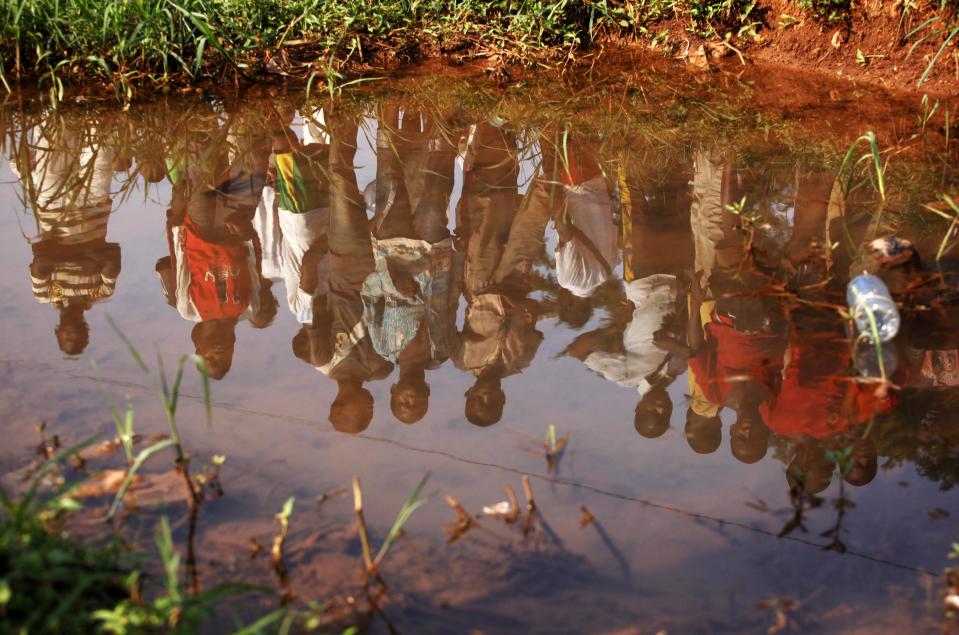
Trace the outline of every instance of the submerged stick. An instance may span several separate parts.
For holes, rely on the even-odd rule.
[[[527,517],[523,532],[524,538],[529,536],[534,526],[534,522],[537,508],[533,494],[529,476],[524,474],[522,478],[523,488],[527,503],[526,506],[528,514]]]
[[[511,484],[506,484],[505,488],[508,500],[510,504],[510,512],[503,518],[510,524],[516,521],[520,514],[520,509],[518,499],[514,490]]]
[[[532,490],[529,476],[524,474],[522,478],[523,488],[527,503],[527,511],[531,513],[536,511],[536,505]]]
[[[367,574],[367,577],[374,569],[374,564],[366,526],[363,513],[363,502],[361,485],[358,477],[353,477],[352,482],[354,501],[354,511],[357,518],[359,535],[361,541],[362,553]]]
[[[448,534],[448,543],[454,542],[464,536],[473,526],[475,522],[472,517],[459,502],[459,501],[450,495],[446,495],[445,499],[448,505],[454,510],[457,515],[456,520],[445,528]]]

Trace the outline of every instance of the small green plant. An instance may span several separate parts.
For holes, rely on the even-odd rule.
[[[203,390],[203,398],[208,424],[212,418],[212,402],[210,396],[209,379],[203,358],[195,355],[180,357],[172,383],[169,382],[164,371],[162,359],[158,357],[159,370],[157,374],[153,374],[134,345],[108,316],[108,322],[127,347],[132,357],[143,372],[149,376],[154,388],[162,403],[170,432],[170,438],[162,439],[140,451],[130,464],[119,489],[107,515],[108,521],[118,512],[129,489],[142,465],[154,454],[171,447],[176,451],[176,468],[183,474],[191,505],[196,505],[202,498],[202,483],[198,483],[189,473],[189,459],[183,447],[176,419],[182,381],[186,363],[190,359],[194,360],[202,380]],[[127,416],[121,421],[114,408],[114,417],[121,439],[129,437],[132,444],[133,428],[133,411],[128,407]],[[129,461],[133,449],[128,449],[125,441],[124,446]]]
[[[94,611],[93,616],[102,631],[116,635],[152,633],[197,633],[202,623],[213,615],[218,601],[226,597],[247,593],[265,591],[257,587],[239,584],[222,584],[197,594],[190,594],[181,580],[180,569],[180,556],[174,547],[171,528],[165,515],[161,520],[155,543],[163,566],[163,593],[151,600],[137,600],[142,573],[134,572],[128,577],[127,582],[132,595],[111,608]],[[256,622],[262,628],[280,620],[285,612],[275,612]]]
[[[868,131],[855,140],[848,150],[843,160],[839,171],[840,175],[845,175],[847,179],[845,186],[845,191],[848,195],[855,187],[854,179],[858,173],[857,169],[864,163],[872,162],[872,172],[867,172],[871,179],[882,200],[886,201],[886,191],[885,176],[886,166],[882,161],[875,132]],[[867,143],[868,151],[856,158],[855,153],[860,143]]]
[[[852,0],[799,0],[799,6],[803,9],[811,13],[818,19],[828,23],[843,21],[849,19],[852,4]]]
[[[944,193],[940,195],[941,201],[947,205],[952,213],[950,214],[934,207],[924,204],[924,208],[950,221],[950,223],[941,241],[935,257],[937,263],[941,260],[942,256],[951,248],[949,244],[955,233],[956,228],[959,223],[959,206],[953,198]]]
[[[15,499],[0,489],[0,633],[56,632],[92,632],[95,627],[94,612],[122,601],[127,595],[125,585],[130,570],[116,546],[94,547],[71,540],[63,529],[63,521],[68,514],[78,509],[80,504],[69,495],[77,484],[60,484],[51,493],[41,494],[42,484],[56,472],[67,459],[93,443],[89,441],[71,448],[50,459],[39,469],[25,493]]]
[[[546,454],[548,471],[552,473],[558,469],[560,461],[569,441],[569,433],[558,438],[554,424],[549,424],[544,442],[545,454]]]

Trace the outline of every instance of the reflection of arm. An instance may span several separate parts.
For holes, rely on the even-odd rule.
[[[563,353],[583,361],[591,354],[599,351],[604,352],[616,352],[623,353],[622,330],[613,326],[608,326],[579,335],[567,346]]]
[[[161,258],[157,261],[155,269],[160,279],[163,292],[169,305],[177,306],[178,266],[177,258],[178,252],[175,243],[178,239],[179,230],[185,222],[188,198],[183,179],[176,184],[174,186],[170,206],[167,211],[166,234],[169,255]]]
[[[187,204],[189,196],[186,188],[185,179],[181,179],[173,188],[170,205],[167,211],[167,220],[168,236],[171,227],[183,225],[187,211]]]
[[[703,271],[699,271],[694,274],[691,284],[689,299],[690,304],[689,309],[689,315],[687,331],[687,339],[690,349],[694,353],[700,349],[703,343],[704,337],[704,326],[702,320],[702,310],[705,294],[702,284]]]
[[[687,329],[687,338],[690,349],[694,352],[699,350],[703,343],[704,338],[701,314],[702,303],[701,299],[690,296],[690,316]]]
[[[321,266],[323,260],[327,255],[329,251],[328,240],[326,234],[322,234],[307,250],[303,255],[299,288],[303,291],[309,294],[313,294],[318,286]]]

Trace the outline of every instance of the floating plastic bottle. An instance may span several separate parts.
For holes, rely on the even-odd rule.
[[[899,313],[887,287],[879,277],[864,272],[850,281],[847,287],[847,302],[851,311],[857,329],[861,335],[871,340],[873,336],[873,327],[869,316],[870,312],[875,320],[875,326],[880,342],[887,342],[893,339],[899,331],[901,320]]]
[[[899,361],[897,350],[895,346],[880,346],[878,351],[876,345],[871,339],[861,338],[855,342],[854,351],[854,362],[859,375],[864,378],[887,378],[894,374],[897,369]]]

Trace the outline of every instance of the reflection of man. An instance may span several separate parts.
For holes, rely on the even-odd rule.
[[[98,131],[79,122],[59,119],[55,114],[45,124],[35,127],[27,165],[12,164],[14,169],[20,175],[37,219],[40,232],[39,240],[32,245],[33,259],[30,268],[34,296],[38,302],[51,305],[59,311],[60,319],[55,334],[61,351],[69,355],[80,355],[89,343],[89,329],[83,313],[95,303],[108,299],[114,292],[121,265],[119,244],[106,242],[107,225],[112,203],[110,188],[114,170],[114,151],[94,141]]]
[[[337,382],[339,392],[330,407],[329,419],[336,430],[357,434],[368,427],[373,415],[373,396],[363,385],[367,381],[385,378],[392,371],[392,364],[378,355],[374,348],[363,318],[364,310],[361,292],[365,280],[375,269],[363,196],[357,186],[354,165],[356,150],[357,124],[344,116],[330,115],[327,120],[331,137],[329,150],[330,170],[330,214],[329,237],[330,265],[329,292],[324,306],[315,307],[313,326],[317,331],[315,339],[328,339],[330,346],[313,362],[319,370]]]
[[[268,177],[254,221],[262,249],[262,269],[264,277],[284,280],[289,309],[300,324],[312,324],[314,295],[327,292],[329,262],[327,236],[329,221],[328,138],[321,128],[323,114],[322,110],[303,126],[304,138],[301,142],[290,127],[292,112],[285,117],[277,113],[278,129],[274,132]]]
[[[673,406],[666,389],[685,368],[683,357],[688,352],[683,342],[685,327],[685,302],[679,303],[680,276],[689,265],[683,258],[683,254],[690,255],[690,249],[684,249],[689,233],[688,220],[683,224],[683,214],[674,204],[682,198],[674,190],[662,197],[665,210],[654,209],[642,183],[644,176],[636,171],[642,164],[628,164],[624,161],[620,166],[618,178],[619,208],[622,215],[624,247],[640,243],[643,248],[636,252],[630,251],[624,259],[623,284],[620,295],[632,310],[613,310],[613,323],[577,337],[566,351],[606,379],[626,387],[634,388],[641,394],[635,410],[634,425],[638,433],[648,438],[660,437],[668,429]],[[616,251],[606,262],[613,264],[619,261],[618,238],[614,233],[611,240]],[[612,209],[596,208],[596,214],[612,222]],[[594,278],[599,284],[606,279]]]
[[[505,403],[501,379],[520,371],[531,362],[543,337],[535,328],[538,315],[538,304],[527,297],[529,283],[526,277],[534,260],[543,250],[545,229],[551,210],[548,190],[534,186],[523,202],[517,192],[518,169],[515,136],[508,129],[485,122],[470,128],[466,144],[463,193],[457,211],[457,245],[465,253],[464,290],[468,303],[464,325],[454,358],[457,368],[474,373],[476,381],[466,394],[465,416],[474,425],[487,426],[500,421]]]
[[[430,119],[408,112],[401,118],[397,105],[386,105],[377,132],[377,171],[373,194],[373,251],[375,267],[363,284],[364,317],[374,348],[382,357],[399,365],[399,378],[391,389],[391,411],[403,423],[414,423],[424,417],[428,409],[429,387],[425,379],[425,369],[437,367],[450,357],[456,306],[456,293],[451,283],[452,241],[447,226],[447,211],[452,190],[455,150],[440,133],[439,126]]]
[[[625,294],[633,309],[626,324],[613,324],[578,336],[565,351],[583,362],[586,366],[606,379],[622,386],[636,389],[641,396],[636,409],[634,424],[638,432],[649,439],[661,436],[668,428],[673,405],[666,390],[671,381],[685,369],[682,358],[670,354],[670,347],[664,340],[663,331],[668,319],[676,311],[677,277],[667,274],[655,274],[625,284]]]
[[[735,220],[725,207],[737,200],[737,175],[718,153],[701,153],[696,156],[691,224],[694,238],[697,273],[691,288],[688,337],[690,346],[695,352],[688,362],[688,378],[692,399],[691,408],[695,414],[713,422],[721,407],[728,406],[737,411],[737,422],[730,427],[731,451],[742,462],[753,463],[765,456],[768,446],[769,431],[760,417],[759,408],[777,385],[784,346],[780,332],[783,322],[783,309],[777,299],[762,295],[764,279],[750,259],[743,236],[735,228]]]
[[[224,377],[231,368],[236,338],[235,329],[239,320],[246,319],[255,327],[266,327],[275,315],[276,303],[270,291],[270,284],[260,273],[260,246],[252,222],[265,183],[269,149],[268,139],[260,133],[242,128],[241,122],[230,120],[224,129],[197,133],[191,141],[192,154],[186,160],[185,173],[176,181],[168,219],[169,259],[162,259],[156,264],[168,299],[184,319],[196,322],[191,335],[197,354],[204,359],[209,375],[217,380]]]

